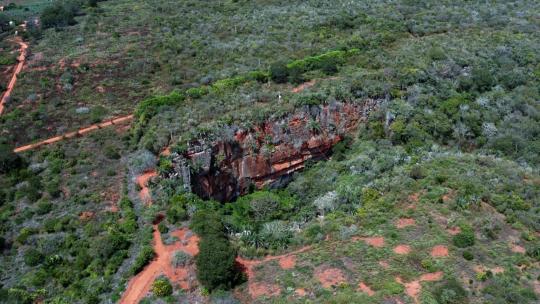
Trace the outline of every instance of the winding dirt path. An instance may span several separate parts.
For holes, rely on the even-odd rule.
[[[190,235],[189,230],[185,228],[170,233],[181,240],[171,245],[165,245],[162,241],[161,234],[155,224],[154,227],[153,235],[154,241],[153,247],[157,257],[148,265],[141,272],[131,279],[119,303],[122,304],[135,304],[140,302],[150,290],[155,279],[162,274],[168,277],[172,283],[178,285],[183,289],[189,289],[193,283],[190,279],[190,270],[186,267],[173,268],[172,264],[172,260],[176,252],[180,250],[185,252],[193,256],[198,253],[198,245],[199,239],[195,234]]]
[[[26,145],[15,148],[14,151],[15,153],[19,153],[35,149],[45,145],[47,145],[58,142],[63,140],[81,136],[96,130],[130,121],[135,117],[131,114],[130,115],[113,118],[100,123],[96,124],[71,132],[31,144]]]
[[[157,224],[153,224],[153,246],[156,258],[139,273],[130,280],[119,304],[137,304],[143,299],[150,290],[155,279],[162,274],[168,277],[174,285],[179,285],[182,289],[189,290],[195,283],[192,273],[187,266],[176,268],[172,266],[172,260],[176,252],[181,250],[192,256],[198,255],[198,250],[199,237],[193,234],[186,228],[183,228],[170,233],[180,240],[171,245],[164,245]],[[149,205],[152,203],[151,198],[150,191],[147,184],[150,178],[158,174],[154,171],[148,171],[137,177],[136,181],[141,188],[139,195],[145,204]]]
[[[27,52],[28,46],[18,35],[15,40],[20,46],[19,52],[20,52],[19,56],[17,57],[18,63],[8,84],[7,88],[2,97],[0,101],[0,116],[4,110],[5,104],[10,97],[13,89],[17,81],[17,75],[21,72],[26,61]]]
[[[139,186],[141,189],[139,192],[139,197],[144,204],[148,206],[152,204],[151,194],[148,185],[149,180],[154,177],[157,176],[157,172],[155,170],[151,170],[144,173],[136,177],[136,181]]]

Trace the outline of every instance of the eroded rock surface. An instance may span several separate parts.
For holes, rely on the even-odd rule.
[[[204,198],[211,198],[221,201],[229,201],[247,192],[250,187],[261,188],[265,186],[275,187],[287,182],[292,173],[303,168],[307,160],[319,160],[327,157],[333,146],[342,140],[344,136],[356,129],[359,123],[367,118],[368,113],[377,106],[378,100],[367,100],[362,103],[348,103],[334,102],[326,105],[314,106],[306,106],[281,119],[270,120],[249,129],[234,128],[233,136],[218,139],[211,142],[192,142],[187,152],[175,160],[178,175],[181,175],[180,168],[186,168],[181,163],[189,163],[192,169],[190,181],[192,191]]]

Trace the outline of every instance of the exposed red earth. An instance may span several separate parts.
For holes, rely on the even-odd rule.
[[[148,185],[148,181],[153,177],[157,176],[157,172],[154,170],[150,171],[148,171],[138,176],[137,175],[136,181],[139,186],[141,189],[139,192],[139,197],[144,204],[145,202],[145,205],[151,205],[152,203],[150,191]]]
[[[456,227],[458,226],[454,227],[451,227],[446,230],[450,235],[456,235],[460,233],[461,231],[460,227]]]
[[[525,254],[526,253],[526,249],[525,248],[521,246],[516,244],[512,244],[511,247],[511,251],[515,253]]]
[[[442,245],[436,245],[438,246],[434,246],[431,251],[431,256],[434,257],[447,257],[449,253],[448,254],[448,249],[446,246]]]
[[[183,289],[188,290],[196,283],[190,279],[190,270],[185,267],[174,268],[171,262],[175,252],[180,250],[195,256],[198,252],[198,246],[199,238],[195,235],[189,235],[189,230],[184,228],[170,233],[180,239],[172,245],[164,245],[161,238],[161,234],[157,228],[157,225],[153,225],[154,230],[153,234],[154,242],[153,246],[157,257],[148,265],[141,272],[131,279],[119,303],[122,304],[135,304],[140,302],[147,294],[150,290],[153,282],[158,276],[163,275],[167,276],[174,285],[178,285]]]
[[[31,144],[25,145],[14,149],[14,153],[19,153],[35,149],[40,147],[46,145],[58,142],[63,140],[72,138],[84,135],[90,132],[103,128],[120,124],[131,121],[133,119],[133,115],[127,115],[110,119],[100,123],[96,124],[71,132]]]
[[[375,293],[370,287],[363,282],[360,282],[358,288],[361,291],[365,293],[370,296],[373,296]]]
[[[345,276],[341,270],[337,268],[330,268],[322,266],[315,269],[314,275],[319,281],[324,288],[331,288],[336,287],[343,283],[347,281]]]
[[[196,284],[191,271],[188,267],[183,267],[175,268],[172,264],[172,259],[177,251],[183,251],[193,256],[198,255],[198,248],[199,238],[188,230],[184,228],[169,233],[180,240],[171,245],[166,245],[162,243],[161,235],[155,223],[153,226],[153,246],[156,258],[139,273],[131,279],[119,303],[122,304],[135,304],[140,302],[147,294],[150,290],[153,282],[159,275],[165,275],[171,280],[172,284],[180,286],[183,289],[188,290]],[[148,185],[148,180],[158,174],[154,171],[147,171],[135,179],[141,188],[139,195],[145,204],[150,204],[152,203]]]
[[[24,42],[23,42],[21,38],[17,36],[15,40],[20,46],[19,52],[20,53],[17,59],[18,61],[12,76],[8,84],[7,88],[2,97],[0,101],[0,116],[3,112],[6,103],[10,97],[13,89],[17,81],[17,76],[22,70],[26,60],[27,51],[28,45]]]
[[[428,282],[437,281],[441,280],[443,276],[443,272],[439,271],[440,272],[429,273],[421,275],[418,279],[407,283],[403,281],[400,277],[396,277],[396,282],[400,283],[400,284],[404,285],[405,289],[405,293],[413,299],[416,304],[420,303],[418,296],[420,294],[422,286],[421,285],[422,282]]]
[[[289,269],[294,268],[296,261],[295,255],[309,250],[312,246],[307,246],[286,254],[275,256],[268,256],[260,260],[250,260],[237,256],[236,261],[244,270],[248,277],[248,289],[251,297],[256,298],[264,295],[269,296],[273,296],[279,294],[279,286],[262,282],[254,282],[255,272],[254,268],[259,265],[272,261],[277,260],[282,269]]]
[[[357,241],[361,240],[365,242],[367,244],[374,247],[379,248],[383,247],[385,245],[385,241],[384,237],[354,237],[353,236],[352,241]]]
[[[295,86],[292,90],[291,89],[292,93],[297,93],[301,92],[307,88],[311,87],[316,84],[315,80],[310,80],[310,81],[303,83],[296,87]]]
[[[411,247],[408,245],[398,245],[393,249],[394,253],[401,255],[405,255],[410,253],[411,251]]]
[[[411,226],[414,226],[415,224],[415,220],[411,218],[401,218],[396,221],[396,228],[401,229]]]

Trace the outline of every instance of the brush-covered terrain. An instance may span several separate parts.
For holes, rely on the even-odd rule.
[[[6,90],[11,79],[16,79],[13,89],[1,102],[0,126],[0,303],[440,303],[540,303],[540,3],[536,1],[392,1],[254,0],[195,1],[67,0],[63,1],[21,0],[4,2],[0,17],[0,89]],[[19,60],[25,60],[21,73],[14,74]]]

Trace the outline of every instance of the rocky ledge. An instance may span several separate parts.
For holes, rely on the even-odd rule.
[[[276,187],[287,182],[292,173],[303,168],[307,160],[319,160],[328,157],[332,147],[355,129],[380,102],[376,100],[366,100],[362,103],[349,103],[335,102],[324,105],[303,107],[283,118],[267,121],[248,130],[237,128],[233,130],[233,136],[208,142],[203,141],[191,142],[187,151],[182,155],[173,155],[175,175],[183,178],[185,187],[204,198],[210,198],[222,201],[229,201],[246,192],[252,187],[261,188],[265,186]]]

